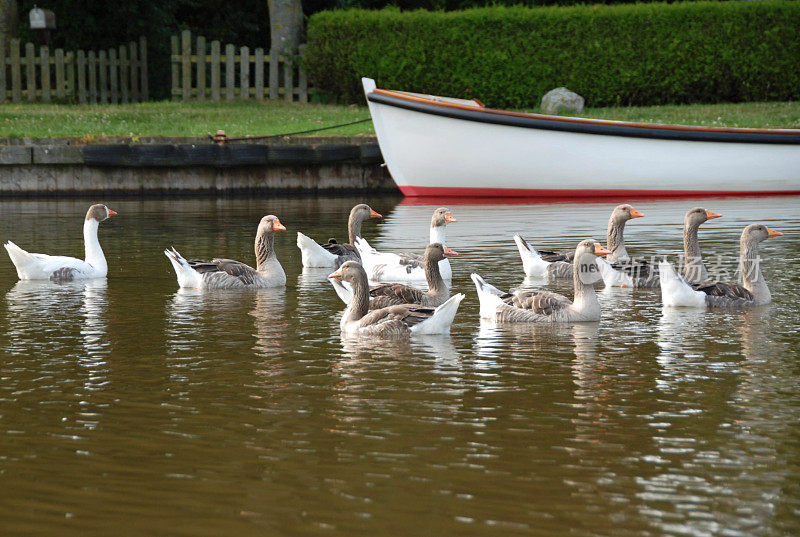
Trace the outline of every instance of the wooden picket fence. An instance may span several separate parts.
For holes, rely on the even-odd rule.
[[[248,46],[236,48],[233,44],[226,44],[223,51],[220,41],[214,40],[208,45],[204,36],[197,36],[193,47],[191,31],[185,30],[178,36],[172,36],[171,44],[172,88],[172,99],[214,101],[240,99],[283,99],[290,101],[308,102],[308,87],[305,74],[299,67],[298,58],[288,58],[257,47],[251,52]],[[301,44],[299,54],[301,58],[305,46]]]
[[[7,51],[4,42],[0,39],[0,102],[42,102],[59,101],[82,103],[119,103],[148,101],[147,45],[145,37],[140,37],[138,44],[133,42],[106,50],[94,51],[67,51],[56,49],[52,54],[47,46],[39,47],[38,54],[33,43],[25,43],[23,57],[19,39],[11,39]]]

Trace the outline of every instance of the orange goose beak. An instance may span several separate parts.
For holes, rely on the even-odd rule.
[[[717,213],[707,210],[706,210],[707,219],[712,219],[721,217],[723,216],[719,213]]]
[[[457,256],[458,254],[457,252],[453,250],[448,247],[445,247],[444,253],[445,257]]]
[[[631,216],[632,220],[634,218],[644,217],[645,215],[639,211],[635,209],[631,209]]]
[[[767,228],[768,232],[768,238],[772,238],[780,236],[783,236],[783,233],[777,230],[773,229]]]
[[[118,214],[118,213],[109,208],[107,208],[109,218],[111,216],[119,215]]]
[[[286,227],[277,219],[273,221],[273,230],[280,231],[285,231]]]
[[[596,256],[600,256],[607,255],[611,253],[610,250],[609,250],[598,243],[595,244],[595,249],[594,253]]]
[[[445,221],[449,223],[456,222],[457,222],[457,219],[453,216],[451,212],[447,212],[445,215]]]
[[[373,218],[382,218],[382,215],[376,212],[375,210],[371,209],[370,210],[370,217]]]
[[[341,269],[339,269],[329,275],[328,278],[341,280],[342,278],[342,276]]]

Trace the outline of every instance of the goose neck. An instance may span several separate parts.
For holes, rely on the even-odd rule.
[[[360,271],[355,276],[351,282],[353,290],[353,296],[347,314],[348,321],[357,321],[366,315],[369,309],[369,285],[366,273]]]
[[[428,294],[431,295],[436,295],[447,291],[447,287],[441,275],[439,264],[439,261],[426,254],[424,260],[424,269],[429,289]]]
[[[609,220],[607,231],[607,247],[611,253],[607,256],[607,260],[613,263],[627,261],[630,259],[625,247],[624,240],[624,229],[626,221],[612,216]]]
[[[363,218],[359,213],[351,212],[348,221],[348,239],[350,244],[354,245],[356,241],[354,240],[357,238],[361,238],[361,233]]]
[[[573,305],[577,310],[582,311],[599,309],[599,303],[594,285],[594,282],[600,279],[600,275],[599,268],[595,259],[584,260],[580,259],[587,256],[580,256],[576,254],[575,262],[573,264],[573,288],[574,292]]]
[[[257,264],[255,269],[260,272],[264,269],[269,261],[275,258],[274,247],[274,233],[260,230],[255,239],[255,252]]]
[[[701,255],[698,237],[699,223],[691,222],[686,222],[684,226],[683,242],[684,248],[684,276],[691,282],[700,282],[708,279],[708,274]]]
[[[750,236],[743,236],[740,243],[740,260],[739,267],[742,278],[743,286],[753,294],[756,302],[764,304],[770,301],[771,295],[760,268],[760,259],[758,249],[758,241]]]
[[[100,271],[107,270],[107,263],[98,239],[98,234],[99,222],[93,218],[84,221],[83,231],[85,247],[85,261]]]
[[[446,227],[444,224],[439,226],[431,226],[430,231],[430,244],[438,242],[445,246],[446,244]]]

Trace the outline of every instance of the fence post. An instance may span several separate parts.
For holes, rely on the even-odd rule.
[[[170,61],[171,65],[171,75],[172,80],[171,99],[176,101],[181,93],[180,88],[180,76],[179,53],[179,37],[173,35],[171,38],[171,57]]]
[[[97,103],[97,80],[96,57],[95,51],[90,51],[87,53],[88,73],[89,101],[92,105]]]
[[[77,102],[76,80],[75,79],[76,57],[74,52],[67,52],[65,58],[65,64],[67,79],[67,88],[66,95],[70,102]]]
[[[35,56],[35,51],[33,43],[26,43],[25,47],[26,81],[26,95],[28,102],[34,102],[36,95]]]
[[[201,101],[205,100],[206,95],[206,41],[204,36],[197,36],[196,50],[197,94],[196,96],[197,100]]]
[[[140,102],[139,89],[139,82],[138,60],[137,47],[135,42],[131,41],[128,46],[130,55],[130,79],[131,85],[130,98],[131,102]]]
[[[108,103],[108,68],[107,51],[101,50],[98,54],[99,80],[100,101],[103,105]]]
[[[303,68],[303,62],[302,60],[304,56],[306,46],[307,45],[303,44],[299,46],[299,64],[298,73],[299,81],[298,79],[299,93],[299,101],[302,103],[308,103],[308,88],[306,75]]]
[[[111,102],[116,105],[119,101],[119,94],[118,61],[116,49],[113,48],[108,50],[109,60],[110,95]]]
[[[49,48],[43,45],[40,49],[40,73],[41,91],[42,93],[41,98],[42,102],[48,102],[51,100],[50,89],[50,65]]]
[[[86,104],[87,100],[86,95],[86,60],[84,50],[79,50],[77,54],[77,79],[78,95],[80,104]]]
[[[20,102],[21,98],[21,70],[20,47],[20,39],[10,39],[10,53],[12,82],[12,98],[13,102]]]
[[[212,101],[220,101],[220,64],[221,60],[220,55],[220,43],[217,39],[211,42],[211,97]]]
[[[255,48],[255,93],[256,99],[260,101],[264,99],[264,53],[263,48]]]
[[[241,47],[240,52],[240,98],[245,99],[249,99],[250,95],[250,79],[249,75],[250,69],[250,64],[249,47]]]
[[[182,58],[181,65],[182,95],[183,101],[188,101],[191,97],[192,92],[191,61],[191,34],[189,30],[184,30],[181,35],[181,44]]]
[[[121,101],[123,103],[129,103],[129,75],[127,54],[127,50],[125,46],[119,46],[119,67],[120,79]]]
[[[145,37],[141,36],[139,40],[139,59],[141,67],[140,76],[140,86],[141,88],[140,93],[142,101],[145,102],[149,100],[149,86],[147,66],[147,42]]]
[[[56,98],[62,101],[65,97],[65,76],[64,53],[63,49],[56,49],[55,54],[55,65],[56,87]]]
[[[287,102],[292,102],[293,100],[294,89],[293,88],[293,63],[292,58],[288,56],[284,56],[284,97]]]
[[[5,39],[0,39],[0,102],[5,102],[7,97],[6,74],[6,60]]]
[[[278,90],[279,76],[279,57],[275,49],[270,49],[269,70],[269,99],[277,99],[279,94]]]
[[[233,44],[226,44],[226,100],[230,100],[234,99],[235,93],[235,49]]]

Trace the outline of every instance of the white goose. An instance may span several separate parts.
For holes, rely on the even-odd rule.
[[[514,239],[518,248],[526,276],[537,278],[545,277],[572,278],[573,274],[572,262],[573,258],[573,252],[558,252],[538,250],[532,246],[519,234],[515,234]],[[628,204],[621,204],[614,209],[609,220],[607,230],[607,245],[611,253],[608,257],[609,263],[627,262],[629,258],[624,245],[624,227],[628,220],[645,216]]]
[[[760,259],[758,253],[758,244],[765,239],[783,236],[781,232],[759,224],[750,224],[743,230],[740,241],[740,252],[739,269],[742,276],[742,285],[731,283],[712,281],[690,283],[680,276],[668,261],[659,262],[661,292],[663,305],[669,307],[705,307],[712,308],[761,306],[770,303],[771,295],[760,268]]]
[[[388,337],[403,337],[415,334],[448,334],[454,318],[465,295],[458,293],[436,308],[426,307],[415,304],[396,305],[369,311],[369,285],[367,275],[359,262],[348,261],[328,277],[348,282],[353,288],[353,297],[342,316],[340,326],[343,335],[352,335]]]
[[[545,322],[573,322],[596,321],[600,319],[601,311],[593,283],[599,279],[597,272],[596,256],[605,255],[610,252],[591,239],[586,239],[576,246],[573,268],[574,302],[560,294],[546,291],[518,290],[512,293],[504,293],[486,282],[475,272],[471,276],[476,286],[480,304],[480,317],[500,322],[518,323]]]
[[[102,204],[95,204],[90,207],[85,218],[83,229],[85,248],[85,260],[63,256],[52,256],[44,254],[30,253],[22,249],[10,241],[4,245],[14,265],[21,280],[50,280],[62,282],[80,279],[101,278],[107,275],[108,268],[106,260],[98,240],[98,228],[100,223],[117,213]]]
[[[269,215],[262,218],[259,224],[255,240],[255,251],[257,262],[255,269],[241,262],[229,259],[215,258],[209,261],[195,260],[186,260],[174,248],[163,251],[172,264],[177,276],[179,286],[183,288],[214,289],[266,288],[284,286],[286,282],[285,273],[274,252],[274,232],[287,230],[276,216]]]
[[[378,282],[426,282],[426,276],[422,254],[408,252],[400,253],[391,253],[379,252],[374,248],[363,238],[359,238],[354,243],[361,257],[361,262],[370,280]],[[429,244],[439,243],[446,247],[446,224],[457,221],[448,208],[440,207],[434,211],[431,221]],[[452,269],[447,258],[439,262],[440,275],[445,279],[452,279]]]
[[[348,237],[349,243],[342,244],[332,238],[325,244],[318,243],[298,231],[297,238],[297,246],[301,249],[302,267],[338,267],[343,263],[349,260],[360,261],[359,251],[354,246],[356,239],[360,238],[362,222],[370,218],[379,218],[383,216],[365,204],[358,204],[351,209],[348,220]]]

